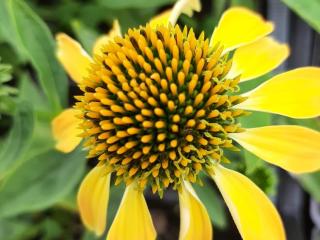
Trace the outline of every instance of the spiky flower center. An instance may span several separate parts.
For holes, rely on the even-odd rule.
[[[84,95],[78,97],[77,107],[82,110],[84,136],[88,139],[86,146],[90,149],[88,157],[96,157],[107,165],[110,172],[115,172],[117,177],[116,183],[123,181],[130,184],[135,179],[142,188],[149,183],[152,187],[153,191],[161,194],[163,189],[171,185],[174,189],[178,188],[183,178],[195,183],[199,171],[210,169],[216,162],[223,160],[223,149],[232,147],[232,140],[228,138],[228,133],[239,131],[239,126],[235,123],[235,118],[243,114],[243,110],[236,110],[231,107],[243,100],[242,97],[229,94],[237,90],[239,78],[229,79],[225,77],[231,66],[231,59],[226,55],[222,55],[223,47],[216,46],[210,50],[208,40],[204,36],[204,32],[197,39],[193,31],[185,27],[182,32],[178,25],[169,27],[159,26],[155,29],[148,25],[137,29],[130,29],[124,37],[116,37],[106,45],[100,55],[95,56],[95,62],[90,69],[90,75],[81,86]]]

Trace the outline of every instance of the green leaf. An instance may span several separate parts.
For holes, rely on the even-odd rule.
[[[320,172],[317,172],[315,173],[296,175],[297,179],[300,183],[306,192],[307,191],[313,198],[313,199],[320,203],[320,193],[319,189],[320,181]]]
[[[110,189],[109,204],[108,208],[107,225],[107,229],[109,229],[117,212],[119,206],[125,190],[125,183],[124,185],[123,183],[116,186],[111,184]]]
[[[158,7],[170,4],[172,4],[176,1],[174,0],[127,0],[123,1],[107,0],[99,0],[98,2],[105,6],[109,8],[119,9],[120,8],[143,8]]]
[[[18,93],[16,88],[9,86],[4,83],[6,83],[12,79],[12,75],[11,74],[12,70],[12,66],[9,64],[2,64],[1,61],[1,55],[0,57],[0,114],[3,113],[12,115],[14,113],[15,105],[15,100],[14,96]]]
[[[9,217],[25,213],[42,210],[51,206],[59,201],[70,193],[79,182],[84,172],[85,162],[85,152],[81,151],[79,146],[79,148],[69,154],[63,154],[54,150],[38,155],[31,159],[22,163],[20,166],[7,177],[0,191],[0,217]]]
[[[254,171],[251,171],[250,174],[246,174],[260,189],[270,196],[274,196],[276,193],[276,187],[278,182],[278,178],[273,167],[269,166],[266,164],[262,165],[264,166],[260,166],[254,169]]]
[[[19,88],[19,100],[24,102],[28,102],[34,106],[34,110],[37,112],[43,112],[47,113],[48,117],[52,115],[51,110],[47,101],[47,100],[43,94],[38,86],[34,82],[27,74],[23,74],[19,76],[20,83]]]
[[[11,71],[12,73],[12,66],[8,64],[5,64],[1,63],[1,55],[0,58],[0,88],[3,82],[4,83],[10,81],[12,78]]]
[[[320,33],[320,1],[318,0],[282,0],[285,4],[295,12],[314,28],[316,31]]]
[[[55,143],[52,134],[51,125],[52,113],[45,98],[41,93],[42,93],[36,84],[32,80],[28,75],[24,74],[20,76],[19,97],[19,101],[24,102],[29,102],[34,108],[35,114],[34,129],[32,139],[29,147],[23,156],[23,158],[21,161],[29,159],[35,156],[45,152],[53,148]]]
[[[14,28],[14,25],[10,17],[7,6],[8,2],[4,0],[1,0],[0,3],[0,41],[5,41],[9,43],[22,58],[24,54],[23,49],[20,43],[19,43],[17,34]]]
[[[82,240],[95,240],[100,239],[100,238],[96,236],[93,232],[87,230],[83,235],[81,239]]]
[[[258,127],[271,125],[271,114],[267,113],[253,112],[251,115],[247,116],[241,117],[239,121],[240,122],[242,127],[247,128]],[[246,173],[250,173],[254,171],[256,169],[266,164],[263,160],[251,153],[246,150],[244,150],[244,154],[246,166]]]
[[[57,221],[54,220],[56,219],[48,218],[42,222],[43,233],[42,234],[42,240],[48,240],[59,239],[60,236],[64,233],[62,228]],[[67,232],[66,230],[65,232]]]
[[[221,0],[217,1],[212,1],[212,3],[210,11],[208,15],[204,17],[204,18],[201,22],[201,30],[199,31],[204,31],[207,35],[208,33],[207,37],[210,37],[210,34],[212,34],[215,27],[219,21],[220,18],[222,14],[225,9],[227,2],[227,0]]]
[[[23,102],[19,104],[15,115],[14,120],[13,126],[5,142],[2,146],[0,152],[0,180],[2,179],[8,169],[17,163],[19,159],[23,156],[29,145],[32,137],[34,125],[34,117],[33,110],[29,103]]]
[[[92,50],[95,42],[99,36],[98,37],[98,33],[84,25],[82,22],[78,21],[73,21],[71,24],[74,31],[77,37],[81,42],[85,49],[86,49],[88,53],[92,53]]]
[[[31,141],[30,145],[20,161],[27,161],[36,156],[45,152],[49,151],[49,150],[54,148],[55,142],[52,135],[51,128],[51,123],[47,119],[43,119],[41,115],[40,117],[38,112],[34,124],[34,132]]]
[[[316,130],[316,131],[320,131],[320,119],[316,118],[306,119],[294,119],[283,116],[277,116],[274,121],[276,123],[274,124],[282,125],[280,124],[287,125],[285,124],[295,125],[299,125]]]
[[[25,220],[11,219],[10,220],[6,219],[7,220],[0,220],[0,239],[13,240],[30,239],[28,238],[34,237],[39,227],[35,226],[31,226],[33,225],[29,222]]]
[[[16,107],[16,103],[15,98],[7,96],[1,97],[0,95],[0,115],[3,114],[9,115],[13,115],[15,111]]]
[[[271,125],[272,114],[268,113],[256,112],[252,112],[250,115],[239,118],[239,122],[240,122],[242,127],[247,128],[259,127]],[[249,174],[254,172],[257,168],[262,167],[267,164],[263,161],[263,160],[256,156],[245,150],[244,152],[244,156],[246,165],[246,173]],[[246,92],[251,90],[268,79],[270,75],[268,75],[263,77],[256,80],[252,80],[241,84],[241,92]]]
[[[231,5],[234,6],[242,6],[252,9],[256,9],[257,7],[257,1],[253,0],[231,0]]]
[[[219,194],[215,190],[212,185],[210,185],[208,181],[204,180],[204,186],[200,186],[196,184],[193,185],[194,188],[199,197],[205,206],[207,210],[211,220],[214,226],[220,228],[224,228],[227,226],[227,222],[224,204],[219,196]]]
[[[59,65],[54,55],[55,49],[54,40],[48,28],[45,24],[32,10],[24,1],[18,0],[6,0],[8,3],[8,8],[17,33],[20,41],[28,57],[31,61],[34,67],[36,68],[40,84],[51,105],[55,112],[58,112],[66,102],[67,92],[67,79],[62,69]]]

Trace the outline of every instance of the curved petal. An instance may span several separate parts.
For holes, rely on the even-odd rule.
[[[274,27],[272,23],[266,21],[258,14],[246,8],[240,7],[234,7],[225,11],[218,25],[215,29],[211,38],[210,45],[212,47],[219,43],[223,45],[225,49],[225,52],[230,51],[236,48],[253,42],[267,35],[273,31]]]
[[[248,93],[244,94],[244,96],[249,98],[235,107],[236,108],[274,113],[275,113],[295,118],[308,118],[315,117],[320,115],[320,68],[314,67],[305,67],[289,71],[278,75],[274,77]]]
[[[316,131],[300,126],[281,125],[277,126],[271,126],[256,128],[252,128],[240,133],[234,133],[229,136],[249,151],[270,163],[274,164],[294,173],[303,173],[315,171],[320,169],[320,133]]]
[[[282,44],[276,41],[270,37],[265,37],[248,45],[238,48],[235,52],[232,59],[232,67],[228,75],[232,75],[231,78],[241,74],[241,82],[249,80],[263,75],[271,71],[277,67],[283,62],[284,62],[289,55],[289,48],[287,44]]]
[[[201,1],[199,0],[178,0],[175,4],[173,8],[170,16],[169,21],[172,25],[175,25],[180,15],[183,13],[189,16],[190,17],[192,17],[194,11],[200,12],[201,10]]]
[[[91,57],[87,53],[81,46],[79,43],[64,33],[61,33],[56,36],[57,44],[57,50],[56,54],[58,59],[61,63],[65,69],[74,81],[80,84],[82,80],[87,74],[87,69],[89,68],[92,61]]]
[[[97,39],[94,45],[93,49],[93,53],[94,55],[102,53],[101,52],[101,48],[111,40],[115,37],[117,36],[121,36],[121,29],[118,20],[114,20],[112,28],[108,33],[101,36]]]
[[[181,184],[182,188],[180,193],[179,191],[180,213],[180,229],[179,240],[193,240],[197,239],[206,240],[212,240],[212,227],[211,223],[210,218],[204,206],[200,200],[197,196],[190,183],[188,182],[184,182]]]
[[[127,186],[123,197],[121,202],[117,213],[107,236],[107,240],[156,240],[156,232],[145,200],[142,191],[138,190],[136,185],[137,184],[133,183]]]
[[[253,182],[243,175],[237,172],[225,168],[221,166],[217,166],[214,175],[211,176],[216,183],[227,205],[235,223],[243,239],[248,240],[284,240],[286,239],[284,230],[281,219],[276,209],[268,198]]]
[[[110,179],[110,174],[107,174],[106,169],[104,165],[98,165],[90,171],[82,182],[77,196],[77,200],[81,218],[86,227],[91,230],[95,232],[98,236],[102,235],[106,227],[107,209],[109,197]]]
[[[70,152],[75,149],[78,144],[80,143],[81,139],[81,138],[77,136],[83,131],[79,129],[79,125],[81,121],[80,119],[76,117],[77,112],[79,111],[69,108],[71,109],[67,109],[62,112],[52,120],[51,125],[53,136],[56,141],[56,143],[55,148],[60,151],[66,153]]]

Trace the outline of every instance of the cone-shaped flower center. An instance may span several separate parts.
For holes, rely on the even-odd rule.
[[[192,29],[184,28],[182,32],[178,25],[168,27],[160,26],[155,29],[148,25],[137,29],[130,29],[124,37],[117,37],[102,49],[101,55],[95,57],[95,63],[91,66],[89,78],[85,79],[81,87],[83,95],[78,97],[77,109],[82,110],[84,137],[88,138],[86,145],[90,148],[89,157],[96,157],[107,165],[111,172],[115,172],[117,176],[116,183],[123,181],[127,183],[137,180],[140,186],[144,187],[147,183],[151,184],[153,191],[161,194],[163,189],[170,185],[174,188],[179,187],[182,178],[193,182],[197,181],[197,175],[201,169],[209,169],[218,161],[223,160],[223,148],[232,147],[232,142],[227,133],[239,131],[239,127],[235,122],[235,118],[243,114],[242,110],[232,109],[232,106],[244,100],[239,96],[231,95],[238,87],[239,78],[229,79],[225,77],[231,66],[231,60],[227,55],[221,56],[223,48],[216,46],[210,50],[208,39],[204,39],[204,32],[197,39]]]

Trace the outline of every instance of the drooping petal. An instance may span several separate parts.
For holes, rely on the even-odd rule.
[[[272,23],[266,21],[258,14],[246,8],[240,7],[234,7],[227,10],[223,15],[218,25],[215,29],[210,42],[210,46],[214,46],[219,43],[223,45],[225,49],[225,52],[230,51],[238,47],[249,44],[267,35],[273,31],[274,27]]]
[[[102,46],[106,45],[107,43],[115,37],[117,36],[121,36],[121,29],[118,20],[114,20],[112,28],[108,33],[101,36],[97,39],[94,45],[93,49],[93,53],[96,55],[101,53],[101,50]]]
[[[282,44],[276,41],[270,37],[265,37],[248,45],[238,48],[235,52],[232,59],[233,62],[232,67],[229,73],[232,77],[241,74],[241,81],[251,80],[252,79],[263,75],[271,71],[277,67],[288,57],[289,53],[289,48],[286,44]]]
[[[75,149],[78,144],[80,143],[81,139],[81,138],[77,136],[82,132],[79,128],[79,125],[81,121],[80,119],[76,117],[76,115],[79,111],[69,108],[71,109],[66,109],[53,119],[51,123],[52,131],[53,136],[56,141],[56,143],[55,148],[60,151],[66,153],[70,152]]]
[[[243,239],[248,240],[286,240],[284,229],[279,215],[276,209],[268,198],[253,182],[243,175],[237,172],[225,168],[221,166],[217,166],[214,175],[211,176],[216,183],[227,205],[235,223]]]
[[[308,118],[315,117],[320,115],[320,68],[314,67],[303,67],[280,74],[274,77],[248,93],[243,95],[249,98],[235,107],[248,110],[262,111],[265,112],[275,113],[295,118]]]
[[[249,151],[270,163],[274,164],[294,173],[303,173],[315,171],[320,169],[320,133],[318,132],[304,127],[291,125],[281,125],[277,126],[271,126],[256,128],[252,128],[240,133],[234,133],[229,136]]]
[[[57,44],[57,52],[56,54],[58,59],[61,63],[65,69],[74,81],[80,84],[82,80],[87,74],[87,70],[89,67],[92,60],[85,50],[83,49],[79,43],[64,33],[61,33],[56,36]]]
[[[197,239],[206,240],[212,240],[212,227],[211,223],[210,218],[204,206],[200,200],[197,196],[190,183],[188,182],[183,182],[181,192],[179,192],[180,212],[180,229],[179,240],[193,240]]]
[[[136,185],[137,184],[133,183],[127,186],[123,197],[116,215],[107,236],[107,240],[156,240],[156,232],[145,200],[142,191],[138,190]]]
[[[90,171],[82,182],[77,196],[77,200],[81,218],[86,227],[91,230],[95,232],[95,234],[99,236],[102,235],[106,227],[107,209],[109,197],[110,179],[110,174],[106,174],[106,169],[104,165],[98,165]]]
[[[180,15],[183,13],[189,16],[190,17],[192,17],[194,11],[200,12],[201,10],[201,1],[199,0],[178,0],[175,4],[173,8],[170,16],[169,21],[172,25],[175,25]]]

